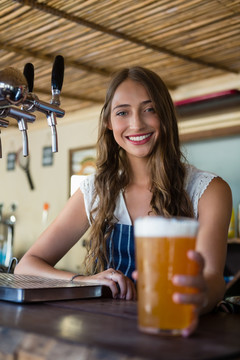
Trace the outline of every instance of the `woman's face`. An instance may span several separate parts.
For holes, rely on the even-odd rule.
[[[137,82],[130,79],[127,79],[121,83],[116,90],[112,100],[109,124],[109,129],[112,130],[115,140],[126,152],[131,157],[137,157],[141,158],[148,157],[159,137],[160,125],[160,121],[156,113],[151,100],[144,86]]]

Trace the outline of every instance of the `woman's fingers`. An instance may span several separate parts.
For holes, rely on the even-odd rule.
[[[197,328],[200,310],[206,305],[208,301],[206,283],[203,274],[204,267],[205,265],[204,260],[200,253],[193,251],[188,251],[187,255],[190,260],[194,261],[197,266],[197,270],[196,275],[191,276],[189,275],[182,275],[180,274],[173,277],[172,281],[175,286],[179,287],[179,291],[176,291],[173,295],[173,302],[180,304],[188,304],[193,306],[193,310],[192,315],[193,316],[192,321],[189,327],[185,328],[182,332],[182,337],[187,337],[191,335],[195,330]]]
[[[82,281],[93,282],[101,284],[109,287],[112,293],[113,298],[116,298],[130,300],[136,300],[136,292],[135,287],[132,281],[122,273],[118,271],[111,268],[109,269],[94,275],[81,278]]]
[[[112,293],[113,298],[117,298],[119,293],[119,290],[116,283],[110,279],[105,276],[100,275],[101,273],[98,274],[90,276],[84,276],[78,279],[79,281],[90,283],[103,285],[109,287]]]
[[[207,304],[207,298],[205,294],[204,293],[194,294],[184,294],[179,292],[175,292],[173,295],[173,300],[175,303],[182,304],[190,304],[195,305],[199,312],[203,307],[205,307]]]
[[[177,286],[192,288],[194,288],[197,290],[194,292],[204,291],[206,290],[206,286],[205,281],[202,275],[193,276],[189,275],[174,275],[172,279],[173,284]]]
[[[116,284],[119,289],[119,291],[118,298],[123,299],[125,299],[127,291],[127,285],[126,281],[121,273],[114,270],[110,272],[110,280],[111,280]]]
[[[197,275],[193,276],[187,275],[174,275],[172,281],[174,285],[179,287],[179,291],[176,291],[173,295],[173,301],[177,303],[190,304],[195,305],[196,309],[198,312],[207,305],[208,300],[206,283],[203,274],[204,265],[204,260],[200,253],[193,251],[188,251],[188,258],[198,264],[198,271]]]
[[[136,281],[138,278],[138,271],[136,270],[135,269],[132,273],[132,278]]]
[[[115,270],[111,271],[110,279],[116,283],[118,284],[119,289],[119,293],[118,298],[122,299],[131,300],[135,300],[136,298],[136,292],[135,287],[132,281],[121,273],[120,271],[113,271]]]
[[[205,264],[205,262],[203,256],[198,252],[193,250],[189,250],[187,254],[188,258],[198,264],[198,273],[202,274]]]

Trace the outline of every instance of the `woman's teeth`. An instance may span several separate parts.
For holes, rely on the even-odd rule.
[[[129,136],[128,138],[132,141],[141,141],[151,136],[151,133],[148,134],[140,136]]]

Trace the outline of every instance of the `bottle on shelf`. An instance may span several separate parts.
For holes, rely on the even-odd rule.
[[[237,237],[240,238],[240,203],[238,204],[237,219]]]
[[[49,212],[49,207],[50,207],[49,203],[45,202],[43,205],[42,220],[42,225],[44,229],[47,227],[48,218]]]
[[[235,237],[235,216],[234,209],[232,209],[232,212],[229,226],[228,233],[228,238],[232,239],[233,238]]]

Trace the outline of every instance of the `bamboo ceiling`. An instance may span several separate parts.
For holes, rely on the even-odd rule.
[[[187,84],[228,74],[240,74],[240,0],[140,0],[37,0],[0,0],[0,70],[12,65],[22,71],[26,62],[31,62],[35,68],[34,91],[41,100],[49,101],[51,97],[51,73],[53,61],[56,55],[63,55],[65,62],[65,73],[60,105],[68,114],[103,102],[107,84],[112,73],[125,66],[138,65],[145,66],[157,72],[165,81],[169,88],[173,90]]]

